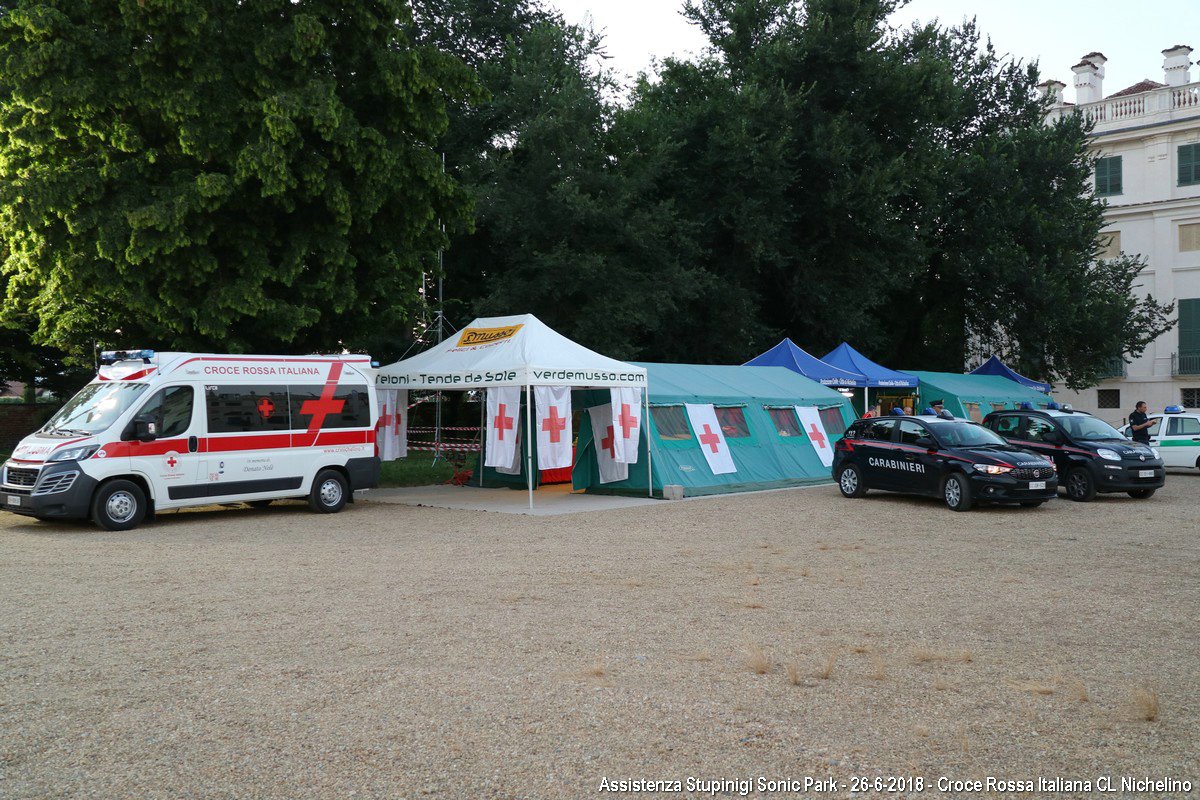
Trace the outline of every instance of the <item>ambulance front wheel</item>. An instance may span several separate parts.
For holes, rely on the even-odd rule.
[[[91,512],[92,520],[103,529],[111,531],[125,531],[134,528],[142,522],[147,513],[147,504],[144,492],[137,484],[126,480],[115,480],[101,486],[94,495]]]
[[[348,500],[349,488],[345,477],[339,472],[335,470],[323,470],[316,476],[309,498],[310,507],[316,512],[325,513],[334,513],[340,511]]]

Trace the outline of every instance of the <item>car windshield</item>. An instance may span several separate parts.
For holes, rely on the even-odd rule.
[[[42,429],[42,433],[65,435],[90,435],[106,430],[136,401],[147,388],[147,383],[91,383],[82,389],[57,412]]]
[[[1061,416],[1057,418],[1058,422],[1073,439],[1094,441],[1105,440],[1119,440],[1127,438],[1107,423],[1095,417],[1082,415]]]
[[[928,424],[929,429],[943,446],[955,448],[960,447],[975,447],[993,445],[1007,445],[1006,441],[998,435],[980,425],[969,422],[947,422],[932,422]]]

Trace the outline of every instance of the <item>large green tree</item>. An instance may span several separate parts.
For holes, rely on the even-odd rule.
[[[476,83],[458,58],[409,40],[407,3],[391,0],[16,0],[0,21],[0,243],[6,246],[3,320],[35,319],[37,340],[83,355],[94,341],[220,350],[325,348],[357,342],[381,326],[399,325],[415,302],[422,271],[431,268],[444,237],[439,221],[452,229],[464,223],[469,201],[442,168],[436,143],[447,127],[446,103],[470,96]]]

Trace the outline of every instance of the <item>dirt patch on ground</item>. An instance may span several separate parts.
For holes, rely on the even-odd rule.
[[[747,779],[874,775],[1092,779],[1105,774],[1195,779],[1200,756],[1200,476],[1179,475],[1150,501],[1111,496],[1083,506],[1060,499],[1040,509],[986,509],[956,515],[935,502],[882,495],[847,502],[832,487],[547,518],[358,503],[337,516],[314,516],[301,504],[163,514],[157,523],[124,535],[0,516],[0,795],[8,797],[521,797],[574,798],[595,794],[603,779]]]

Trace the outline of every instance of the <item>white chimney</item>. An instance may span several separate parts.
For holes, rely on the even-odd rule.
[[[1191,82],[1190,73],[1191,60],[1190,55],[1192,48],[1185,45],[1177,45],[1162,51],[1164,57],[1163,66],[1165,81],[1168,86],[1182,86]]]
[[[1038,95],[1040,99],[1049,96],[1052,107],[1058,107],[1064,105],[1064,98],[1063,91],[1067,85],[1059,80],[1049,79],[1037,85]]]
[[[1104,76],[1104,65],[1107,60],[1102,53],[1094,52],[1085,55],[1079,63],[1072,67],[1075,76],[1074,83],[1076,91],[1076,102],[1080,104],[1096,102],[1103,99],[1102,83]]]

